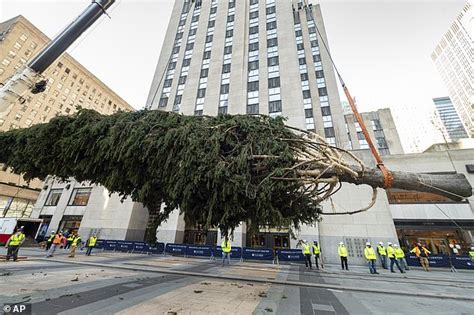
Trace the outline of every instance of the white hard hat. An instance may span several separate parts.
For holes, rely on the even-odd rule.
[[[53,231],[52,229],[51,233],[55,233],[54,229]]]
[[[390,242],[388,242],[387,245],[392,245],[392,243]]]
[[[394,247],[398,247],[398,244],[393,244]]]
[[[474,246],[473,247],[472,245],[471,250],[474,250]]]
[[[372,244],[370,242],[366,242],[366,245],[370,246]]]
[[[380,241],[378,244],[383,245],[384,243]]]
[[[342,242],[339,243],[340,245],[344,245],[344,243]]]
[[[308,242],[306,241],[308,240],[303,240],[304,243]]]

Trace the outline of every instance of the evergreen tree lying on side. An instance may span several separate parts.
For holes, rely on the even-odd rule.
[[[168,206],[158,214],[157,224],[165,220],[173,209],[179,208],[189,223],[204,223],[207,227],[217,226],[224,231],[231,231],[243,221],[254,227],[263,224],[274,226],[300,225],[320,219],[320,202],[331,196],[345,182],[383,187],[383,176],[378,169],[365,167],[359,160],[348,152],[328,145],[314,134],[298,131],[286,126],[283,119],[273,119],[265,116],[223,115],[217,117],[187,116],[161,111],[120,112],[107,117],[91,110],[81,109],[76,115],[56,117],[46,124],[0,133],[0,161],[28,179],[44,179],[48,174],[64,180],[71,178],[105,186],[108,190],[142,203],[152,211],[159,211],[162,201]],[[449,182],[435,176],[397,172],[393,172],[393,187],[435,192],[458,200],[472,195],[472,189],[462,174],[452,175]],[[427,176],[436,189],[424,185]]]

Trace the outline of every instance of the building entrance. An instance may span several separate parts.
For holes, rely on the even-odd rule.
[[[184,239],[183,244],[204,245],[216,245],[217,241],[217,228],[208,229],[204,229],[202,224],[190,225],[186,224],[184,234]]]

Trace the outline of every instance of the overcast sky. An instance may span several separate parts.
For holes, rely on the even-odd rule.
[[[398,108],[411,108],[419,115],[433,110],[432,98],[448,95],[430,58],[431,52],[452,23],[464,4],[464,0],[427,1],[423,0],[405,1],[401,0],[347,1],[322,0],[312,2],[321,4],[331,51],[338,67],[362,111],[390,106],[395,112]],[[144,106],[173,5],[173,0],[118,0],[109,13],[113,19],[104,18],[83,36],[69,51],[76,59],[138,110]],[[4,21],[21,13],[47,35],[52,38],[89,4],[90,0],[49,1],[41,0],[0,0],[0,19]]]

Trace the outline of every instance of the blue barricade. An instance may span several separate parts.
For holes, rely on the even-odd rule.
[[[432,255],[428,257],[428,259],[430,267],[450,267],[449,257],[445,255]],[[414,254],[410,254],[405,257],[409,266],[421,266],[418,258]]]
[[[240,259],[242,256],[242,249],[241,247],[237,247],[231,246],[231,255],[230,253],[231,258],[238,259]],[[222,257],[222,250],[221,246],[216,246],[213,251],[213,256],[216,257]]]
[[[101,239],[98,239],[96,243],[96,244],[95,248],[99,249],[103,249],[105,246],[106,241]]]
[[[243,248],[242,254],[242,258],[244,259],[255,260],[273,260],[274,256],[273,250],[268,248]]]
[[[107,250],[115,250],[117,246],[117,241],[113,240],[107,240],[106,239],[104,248]]]
[[[116,246],[116,250],[123,251],[132,251],[134,246],[134,242],[130,241],[116,241],[117,245]]]
[[[185,255],[186,253],[187,245],[185,244],[169,244],[171,243],[166,244],[165,252],[167,253],[172,254],[180,254]]]
[[[149,250],[149,245],[144,242],[133,242],[133,251],[136,252],[148,252]]]
[[[287,249],[283,250],[277,250],[277,256],[279,261],[301,261],[301,262],[305,261],[305,258],[301,250],[295,249]]]
[[[208,245],[210,246],[204,245],[206,246],[200,245],[187,245],[186,251],[186,255],[191,256],[198,256],[211,257],[212,255],[212,246]]]
[[[165,248],[165,244],[163,243],[157,243],[152,245],[146,244],[147,247],[148,245],[148,251],[153,254],[162,254],[164,252]]]
[[[457,269],[467,269],[474,270],[474,263],[469,256],[465,255],[467,256],[452,256],[451,259],[453,266]]]

